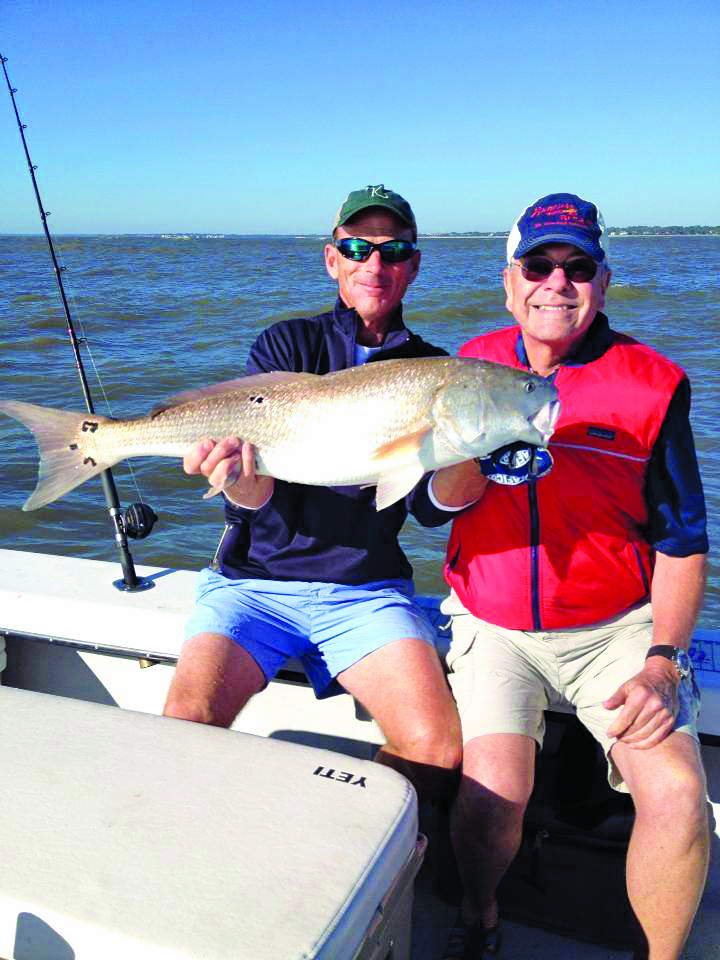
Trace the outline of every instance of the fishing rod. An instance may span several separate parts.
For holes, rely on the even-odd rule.
[[[106,503],[114,531],[114,536],[119,552],[123,578],[114,582],[114,586],[122,591],[133,592],[154,587],[153,581],[137,576],[127,538],[142,539],[149,535],[157,517],[150,507],[143,503],[136,503],[129,506],[123,515],[111,469],[107,468],[100,475]],[[80,351],[81,340],[77,338],[62,279],[62,273],[67,269],[58,264],[54,246],[47,222],[49,211],[45,210],[40,194],[35,173],[37,166],[32,163],[24,131],[27,125],[21,121],[15,97],[17,89],[11,85],[6,66],[7,58],[0,54],[0,59],[13,107],[29,170],[42,223],[49,250],[67,324],[67,328],[88,412],[92,414],[95,410]]]

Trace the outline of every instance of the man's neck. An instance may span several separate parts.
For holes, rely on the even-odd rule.
[[[532,371],[543,377],[551,376],[563,362],[569,351],[558,350],[551,345],[536,343],[523,335],[523,340],[529,365]]]
[[[544,377],[549,376],[565,363],[574,359],[583,349],[588,338],[590,327],[579,336],[567,341],[552,343],[536,340],[522,330],[522,339],[529,366],[536,373]]]
[[[379,317],[373,317],[369,318],[358,315],[358,322],[356,334],[356,341],[359,345],[374,347],[382,345],[395,315],[395,310],[393,313]]]
[[[372,325],[368,324],[360,318],[356,334],[356,342],[361,345],[372,347],[380,346],[384,341],[387,329],[387,325]]]

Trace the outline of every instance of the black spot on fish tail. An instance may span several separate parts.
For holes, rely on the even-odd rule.
[[[89,416],[74,412],[54,409],[17,401],[0,401],[0,412],[19,420],[34,434],[40,458],[36,488],[23,506],[24,511],[32,510],[45,506],[119,461],[117,457],[105,460],[98,452],[89,457],[83,447],[83,441],[77,438],[81,432],[93,433],[109,419],[100,415]]]

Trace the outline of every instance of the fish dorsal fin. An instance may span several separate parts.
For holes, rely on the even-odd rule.
[[[415,461],[422,447],[423,443],[431,428],[430,424],[425,423],[420,427],[376,448],[371,455],[373,461],[378,462],[382,465],[387,465],[387,469],[392,469],[392,464],[396,462],[405,462],[409,460]]]
[[[379,511],[391,505],[405,496],[413,489],[423,476],[425,471],[420,461],[416,460],[400,468],[381,475],[377,482],[376,493],[376,509]]]
[[[267,373],[255,374],[185,391],[170,398],[153,409],[150,414],[155,415],[169,407],[241,390],[261,390],[283,383],[310,381],[319,380],[319,375],[307,373],[299,373],[287,371],[272,371]]]

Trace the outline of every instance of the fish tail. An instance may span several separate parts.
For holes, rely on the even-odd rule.
[[[94,443],[89,451],[87,438],[92,436],[100,425],[108,422],[110,418],[95,414],[70,412],[17,401],[0,402],[0,412],[19,421],[34,434],[40,456],[37,486],[22,508],[26,511],[37,509],[53,501],[118,462],[119,458],[104,462],[98,457]]]

